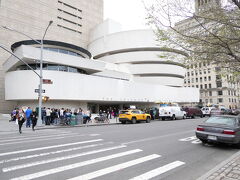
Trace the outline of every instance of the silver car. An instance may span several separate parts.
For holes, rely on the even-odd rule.
[[[198,126],[196,130],[196,137],[202,141],[203,143],[212,142],[216,142],[230,144],[236,144],[240,149],[240,116],[222,115],[218,115],[220,116],[213,116],[209,118],[203,123],[199,125]]]

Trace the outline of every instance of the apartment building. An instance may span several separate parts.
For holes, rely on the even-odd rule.
[[[189,66],[187,72],[185,76],[184,87],[194,87],[199,88],[200,92],[200,98],[199,103],[195,103],[191,105],[209,106],[214,105],[224,106],[227,108],[235,108],[239,107],[240,102],[239,101],[239,91],[240,85],[234,79],[231,75],[221,75],[221,69],[216,65],[212,64],[208,62],[202,62],[190,65]],[[195,0],[195,13],[205,12],[206,14],[210,7],[217,6],[221,6],[221,0]],[[180,31],[193,31],[199,29],[199,23],[193,18],[189,18],[177,23],[176,26]]]
[[[200,104],[198,105],[207,106],[216,105],[223,106],[227,108],[235,108],[239,107],[239,90],[240,86],[239,83],[235,82],[234,78],[230,75],[226,75],[224,76],[220,74],[220,68],[215,65],[213,65],[209,63],[206,63],[202,62],[204,63],[199,63],[192,65],[189,67],[185,76],[185,82],[184,80],[185,87],[192,87],[199,88],[200,92],[200,99],[199,103],[195,103],[195,105]]]
[[[41,39],[48,24],[52,20],[53,22],[46,35],[45,39],[68,43],[81,47],[86,48],[89,42],[89,38],[90,30],[98,24],[103,22],[103,0],[21,0],[0,0],[0,43],[10,50],[11,45],[22,40],[29,40],[29,38],[18,33],[4,29],[3,26],[8,27],[26,34],[34,39]],[[5,74],[3,70],[3,63],[11,56],[0,48],[0,113],[8,113],[14,106],[17,103],[13,101],[5,101],[5,89],[4,84]]]

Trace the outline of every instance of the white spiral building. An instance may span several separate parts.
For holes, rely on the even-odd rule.
[[[112,30],[108,24],[104,23],[96,28],[92,33],[88,50],[71,44],[55,41],[44,40],[43,67],[43,78],[52,80],[53,84],[44,84],[43,87],[46,96],[50,97],[50,100],[42,105],[48,107],[63,108],[76,108],[80,107],[84,109],[95,107],[96,112],[100,105],[118,106],[119,109],[126,105],[149,106],[153,106],[155,102],[197,102],[199,99],[199,91],[195,88],[183,88],[183,81],[185,69],[178,61],[178,59],[168,60],[171,54],[176,54],[180,58],[185,57],[183,53],[169,52],[162,48],[156,45],[153,32],[148,30],[130,31],[126,32],[110,33]],[[4,64],[4,68],[6,72],[5,81],[5,99],[11,101],[17,101],[19,106],[26,106],[37,107],[38,94],[33,91],[38,88],[39,78],[30,69],[15,57],[11,56]],[[17,42],[12,45],[12,51],[20,58],[26,62],[39,73],[39,69],[40,47],[33,41],[29,40]],[[106,32],[106,24],[109,28]]]

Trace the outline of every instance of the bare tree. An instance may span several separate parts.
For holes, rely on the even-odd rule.
[[[177,48],[184,51],[190,55],[185,63],[187,64],[201,61],[209,62],[215,64],[228,72],[230,71],[236,75],[240,75],[240,0],[234,0],[222,1],[214,0],[208,1],[196,0],[195,3],[203,3],[194,5],[194,0],[157,0],[151,5],[147,7],[149,24],[152,25],[156,32],[159,41],[164,42],[166,47]],[[197,7],[195,12],[195,7]]]

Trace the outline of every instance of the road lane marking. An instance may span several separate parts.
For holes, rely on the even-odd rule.
[[[96,171],[83,175],[69,179],[67,180],[88,180],[96,178],[107,174],[121,170],[138,164],[155,159],[161,157],[161,156],[156,154],[152,154],[152,155],[147,156],[130,161],[113,166]]]
[[[62,139],[72,137],[84,136],[83,135],[79,135],[77,134],[73,135],[69,134],[70,135],[66,135],[62,137],[58,137],[54,138],[55,137],[51,138],[46,138],[38,139],[24,141],[26,140],[23,141],[19,141],[15,142],[4,143],[0,144],[0,146],[6,145],[17,144],[25,143],[34,142],[40,141],[51,140]]]
[[[186,142],[191,142],[193,144],[199,144],[202,142],[195,136],[190,136],[192,137],[188,137],[180,139],[179,140],[179,141]]]
[[[49,149],[62,147],[74,145],[89,143],[101,141],[103,141],[103,139],[97,139],[93,140],[83,141],[72,143],[62,144],[58,145],[48,146],[37,148],[28,149],[24,150],[14,151],[10,152],[0,153],[0,156],[3,156],[16,154],[29,152],[43,150]]]
[[[33,137],[33,138],[36,137],[42,136],[41,137],[45,136],[54,135],[65,134],[70,134],[70,132],[68,133],[67,132],[63,133],[53,133],[45,135],[47,134],[46,133],[42,134],[43,133],[39,134],[37,133],[39,132],[34,132],[34,134],[30,134],[24,135],[23,134],[16,136],[6,137],[0,138],[0,141],[5,140],[12,140],[16,139],[17,140],[19,139]],[[15,133],[16,135],[16,132]]]
[[[97,150],[90,151],[77,154],[70,155],[66,156],[59,157],[45,160],[39,161],[23,164],[22,164],[15,166],[7,167],[2,169],[3,172],[7,172],[12,171],[29,167],[31,167],[44,164],[60,161],[71,159],[88,155],[95,154],[102,152],[104,152],[117,149],[124,148],[127,146],[121,145],[119,146],[117,146],[106,148],[101,149]]]
[[[179,141],[184,141],[184,142],[196,140],[198,138],[196,136],[192,136],[190,137],[179,139]]]
[[[99,136],[101,134],[91,134],[88,136]]]
[[[72,135],[78,135],[78,133],[64,133],[62,134],[50,135],[38,136],[40,135],[36,136],[31,136],[25,137],[27,138],[22,137],[11,139],[4,140],[0,140],[0,143],[7,142],[16,141],[23,140],[21,141],[31,139],[31,140],[36,139],[46,138],[55,137],[61,136]]]
[[[100,162],[106,161],[112,159],[121,157],[132,154],[137,153],[143,151],[140,149],[135,149],[133,150],[127,151],[102,157],[85,161],[73,164],[68,165],[55,168],[39,172],[22,176],[20,177],[13,178],[12,180],[29,180],[45,176],[61,172],[68,170],[85,166],[93,164]]]
[[[184,165],[185,163],[181,161],[176,161],[171,163],[158,168],[150,171],[143,174],[130,179],[128,180],[148,180],[155,177],[160,175],[164,173],[180,166]]]
[[[127,142],[121,144],[123,145],[127,145],[135,143],[137,143],[146,141],[150,141],[162,138],[164,138],[177,135],[184,134],[191,132],[194,132],[194,130],[190,130],[188,131],[177,133],[170,134],[159,136],[148,138],[141,139]]]
[[[49,152],[38,154],[31,155],[19,157],[14,158],[10,159],[2,160],[1,159],[0,164],[6,163],[14,161],[23,160],[32,158],[41,157],[49,155],[58,154],[60,153],[73,151],[83,149],[95,147],[109,144],[113,144],[113,142],[106,142],[108,143],[96,144],[90,145],[77,147],[73,148],[72,148],[61,150]]]

